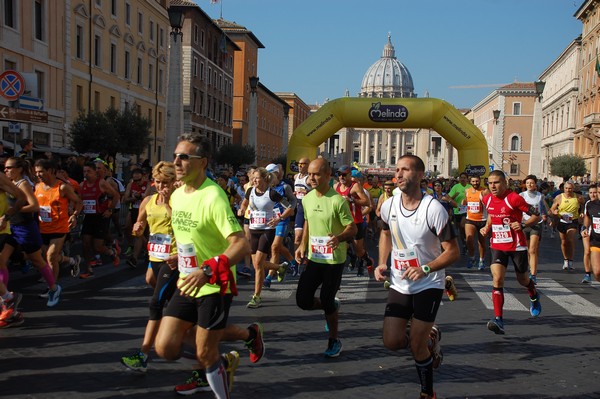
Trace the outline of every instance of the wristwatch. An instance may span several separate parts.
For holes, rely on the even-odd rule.
[[[207,265],[204,265],[200,268],[207,277],[212,277],[213,273],[213,272],[211,267]]]
[[[422,265],[421,268],[422,271],[424,272],[425,276],[428,276],[431,271],[430,267],[427,265]]]

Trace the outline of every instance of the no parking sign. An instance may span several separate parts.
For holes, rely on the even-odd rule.
[[[24,93],[25,87],[25,83],[23,77],[16,71],[9,70],[4,72],[0,76],[0,95],[9,100],[10,101],[14,101],[18,100],[20,96]]]

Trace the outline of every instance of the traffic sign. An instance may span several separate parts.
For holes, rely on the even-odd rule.
[[[43,110],[44,106],[44,104],[43,99],[25,96],[20,96],[18,100],[18,104],[19,108],[23,109],[36,110]]]
[[[8,129],[9,133],[19,133],[21,130],[21,126],[20,122],[9,122],[8,125]]]
[[[0,95],[9,100],[10,101],[14,101],[18,99],[25,91],[25,83],[23,77],[16,71],[9,70],[0,74]]]
[[[0,120],[4,120],[20,122],[47,123],[48,121],[48,113],[44,111],[40,111],[21,109],[14,108],[0,105]]]

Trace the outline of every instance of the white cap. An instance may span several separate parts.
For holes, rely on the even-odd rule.
[[[270,173],[274,173],[279,172],[279,168],[278,165],[272,163],[266,166],[266,170]]]

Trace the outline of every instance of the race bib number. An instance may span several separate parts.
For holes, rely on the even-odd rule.
[[[561,219],[559,220],[564,223],[571,223],[573,218],[573,214],[571,213],[565,213],[560,215]]]
[[[181,244],[177,243],[178,257],[178,269],[180,273],[187,275],[194,271],[194,270],[198,268],[198,262],[195,249],[193,243],[185,244]]]
[[[492,225],[492,236],[493,242],[498,244],[503,243],[511,243],[513,240],[510,227],[509,225]]]
[[[312,257],[314,259],[333,260],[333,248],[328,245],[330,237],[326,236],[311,236],[310,241]]]
[[[51,207],[49,206],[40,206],[39,209],[39,219],[41,222],[48,223],[52,222],[51,211]]]
[[[396,249],[392,251],[392,267],[397,270],[401,271],[405,271],[410,267],[420,267],[420,266],[415,249],[409,248],[411,249]]]
[[[264,211],[251,211],[250,218],[249,228],[252,229],[263,229],[266,227],[267,223],[266,217],[268,212]]]
[[[468,205],[467,203],[469,213],[480,213],[481,209],[480,204],[481,206],[480,202],[468,202]]]
[[[83,200],[83,213],[86,214],[95,214],[96,212],[96,200]]]
[[[460,204],[459,209],[458,213],[460,214],[463,214],[467,212],[467,206],[465,205],[461,205]]]
[[[303,199],[306,194],[306,191],[302,189],[303,190],[296,191],[296,193],[295,194],[297,199]]]
[[[171,247],[172,240],[170,235],[166,234],[151,234],[148,243],[147,247],[149,256],[157,259],[164,260],[168,259],[170,255]]]
[[[282,213],[279,207],[275,207],[273,210],[274,216],[274,218],[281,218]]]
[[[592,226],[593,230],[596,234],[600,234],[600,217],[593,217],[592,220]]]

